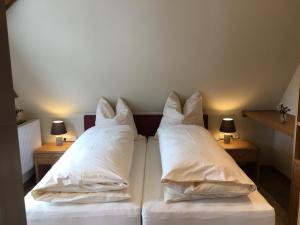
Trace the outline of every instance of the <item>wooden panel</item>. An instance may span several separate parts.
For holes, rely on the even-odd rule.
[[[36,155],[37,159],[36,159],[38,164],[41,165],[52,165],[57,162],[59,158],[64,154],[62,153],[56,153],[52,154],[51,152],[51,154],[43,153],[40,153]]]
[[[300,160],[295,160],[294,163],[294,177],[293,175],[294,179],[294,185],[298,187],[299,189],[300,187]]]
[[[300,108],[299,110],[300,106],[299,104],[300,96],[300,89],[298,89],[298,97],[299,95],[298,102],[298,109],[297,118],[297,122],[300,122]],[[300,71],[300,65],[299,63],[298,67],[299,73]]]
[[[294,148],[294,158],[300,160],[300,128],[298,125],[296,128],[296,133],[294,143],[295,143]],[[296,160],[295,160],[296,162],[298,161]]]
[[[292,178],[291,190],[290,199],[290,224],[293,225],[297,225],[297,221],[299,208],[299,200],[300,182],[300,162],[299,160],[295,160],[294,162]]]
[[[12,5],[15,1],[16,0],[4,0],[5,7],[7,8]]]
[[[251,142],[243,140],[235,139],[233,139],[230,144],[225,144],[223,140],[218,141],[218,142],[224,149],[228,150],[233,149],[238,149],[251,150],[255,149],[254,150],[258,149],[258,147],[251,143]]]
[[[248,151],[242,151],[237,149],[235,150],[225,150],[236,160],[234,161],[241,162],[257,162],[258,160],[258,152],[254,150]]]
[[[63,142],[63,145],[61,146],[56,146],[55,143],[52,143],[44,144],[39,148],[35,150],[35,153],[50,153],[48,152],[55,153],[62,153],[66,151],[74,142]]]
[[[0,112],[0,140],[1,144],[0,157],[0,163],[1,167],[0,172],[0,182],[1,180],[0,191],[1,195],[0,199],[0,225],[26,225],[26,220],[24,198],[21,170],[19,149],[17,131],[15,116],[14,100],[13,95],[12,76],[11,71],[7,29],[5,8],[3,2],[0,2],[0,35],[1,39],[0,44],[0,68],[1,72],[0,93],[0,103],[1,107]]]
[[[294,137],[295,123],[295,116],[287,114],[287,122],[283,124],[283,123],[280,122],[280,113],[277,111],[273,110],[269,110],[267,111],[245,111],[244,110],[243,115],[248,117],[261,123],[273,129],[278,130],[292,137]]]
[[[230,144],[225,144],[223,141],[223,140],[218,141],[219,145],[227,151],[236,161],[241,162],[257,162],[259,159],[259,148],[255,145],[248,141],[236,139],[233,139]]]
[[[296,186],[292,186],[291,194],[290,205],[290,219],[290,225],[297,225],[298,214],[299,200],[299,193],[300,189],[295,187]]]
[[[296,131],[294,143],[294,157],[293,166],[292,181],[291,185],[290,202],[290,206],[289,213],[290,213],[289,217],[290,221],[290,225],[297,225],[298,223],[297,219],[298,221],[299,202],[300,182],[300,120],[300,106],[299,102],[300,98],[300,90],[299,93],[298,106],[297,121],[297,125],[295,131]],[[299,69],[300,67],[298,67],[298,71]]]
[[[134,115],[134,120],[139,134],[146,136],[154,136],[159,126],[162,116],[162,114],[136,114],[138,115]],[[85,130],[86,130],[91,127],[95,126],[95,122],[96,116],[94,115],[85,115],[84,118],[84,126]],[[204,114],[203,116],[204,120],[204,124],[207,129],[208,129],[208,115]]]

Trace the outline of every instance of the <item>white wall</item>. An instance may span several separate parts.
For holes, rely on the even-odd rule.
[[[300,63],[292,78],[281,100],[281,101],[283,104],[288,106],[291,110],[290,114],[295,115],[297,115],[298,111],[299,90],[300,85]]]
[[[202,90],[205,99],[204,108],[210,114],[211,130],[216,131],[223,116],[230,115],[236,117],[239,130],[244,138],[252,139],[263,147],[266,156],[273,143],[273,131],[263,127],[258,127],[247,119],[240,118],[240,110],[245,109],[271,109],[277,105],[291,78],[299,59],[300,37],[300,30],[295,28],[300,27],[299,0],[250,1],[230,0],[184,0],[91,0],[87,1],[77,0],[70,1],[48,0],[18,0],[7,12],[14,85],[19,97],[19,103],[29,116],[41,119],[44,142],[53,139],[49,134],[49,127],[53,118],[65,119],[71,135],[79,135],[82,131],[82,117],[85,112],[94,112],[96,103],[100,96],[105,96],[112,100],[121,95],[128,101],[134,112],[160,112],[169,91],[174,90],[186,97],[196,90]]]
[[[270,155],[272,158],[272,164],[284,174],[290,178],[292,166],[293,149],[294,139],[278,131],[276,131],[274,135],[274,141],[272,154]],[[296,116],[298,112],[299,87],[300,81],[300,65],[299,65],[286,90],[282,98],[281,102],[286,105],[291,109],[291,114]]]

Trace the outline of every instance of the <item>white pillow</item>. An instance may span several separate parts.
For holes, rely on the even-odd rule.
[[[183,110],[182,108],[179,97],[175,92],[171,92],[169,95],[164,107],[162,121],[161,119],[160,127],[165,127],[165,126],[185,124],[198,125],[204,127],[203,115],[202,102],[202,98],[201,94],[198,90],[192,96],[187,99],[183,107]]]
[[[96,120],[95,125],[98,127],[107,127],[119,125],[128,125],[133,129],[135,138],[139,137],[138,136],[137,130],[134,122],[133,115],[129,107],[126,103],[122,98],[118,98],[116,107],[116,111],[112,108],[108,101],[104,98],[100,98],[97,105],[96,114]]]

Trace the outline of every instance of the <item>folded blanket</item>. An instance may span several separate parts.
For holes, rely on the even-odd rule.
[[[88,203],[118,201],[130,198],[130,196],[127,192],[129,175],[134,148],[134,135],[132,129],[126,125],[105,128],[101,128],[95,127],[91,128],[81,135],[78,139],[50,170],[42,180],[37,185],[32,192],[34,199],[42,201],[53,202],[59,202]]]
[[[161,157],[162,167],[162,176],[161,181],[164,185],[164,197],[167,202],[208,198],[227,197],[234,197],[248,194],[256,190],[255,185],[240,168],[226,151],[220,147],[211,134],[206,129],[199,126],[187,125],[176,125],[176,126],[161,128],[158,131]]]

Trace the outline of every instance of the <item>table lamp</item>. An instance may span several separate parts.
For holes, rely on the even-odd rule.
[[[234,125],[234,120],[231,118],[224,118],[222,121],[220,128],[220,132],[226,133],[224,135],[224,143],[226,144],[230,144],[231,136],[232,136],[231,133],[235,133],[236,132],[235,123]]]
[[[52,122],[51,133],[52,135],[56,135],[56,146],[62,146],[63,144],[63,140],[61,136],[59,135],[66,134],[67,132],[65,125],[63,121],[54,121]]]

